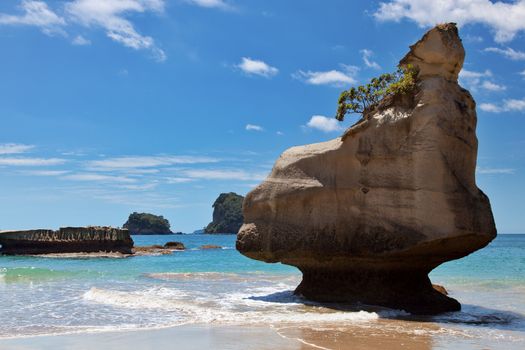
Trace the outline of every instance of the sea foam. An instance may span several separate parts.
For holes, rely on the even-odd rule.
[[[375,321],[380,317],[376,312],[358,311],[353,312],[329,310],[318,307],[307,307],[289,296],[293,293],[283,293],[283,299],[276,299],[270,301],[250,299],[251,293],[236,293],[228,296],[224,295],[202,294],[195,296],[179,289],[164,288],[150,288],[139,291],[122,291],[96,288],[92,288],[83,295],[84,300],[91,302],[127,309],[160,309],[179,313],[180,321],[186,323],[252,324],[279,324],[283,323],[302,324],[336,323],[349,324]],[[258,290],[254,288],[253,292],[275,292],[275,290],[266,287]]]

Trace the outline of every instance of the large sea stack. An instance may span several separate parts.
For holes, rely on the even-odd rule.
[[[213,221],[204,229],[204,233],[208,233],[213,234],[217,233],[236,234],[239,230],[243,223],[242,202],[243,204],[244,197],[235,193],[231,192],[229,193],[221,193],[215,201],[213,205]]]
[[[90,227],[67,227],[61,228],[57,231],[44,229],[19,231],[0,231],[0,253],[8,255],[33,254],[70,253],[118,252],[125,254],[132,254],[133,242],[127,229],[120,229],[109,227],[88,226]]]
[[[342,136],[331,141],[291,148],[281,155],[268,178],[248,194],[244,202],[244,223],[237,237],[237,249],[246,256],[268,262],[280,262],[297,267],[303,272],[303,279],[295,292],[311,300],[331,302],[359,302],[401,309],[418,314],[430,314],[459,310],[461,306],[457,301],[433,289],[428,273],[443,262],[463,257],[487,245],[497,234],[488,197],[476,186],[475,177],[477,150],[475,102],[469,92],[458,85],[458,74],[462,67],[465,54],[455,23],[437,26],[426,33],[400,62],[401,66],[411,65],[418,70],[416,92],[385,99]]]

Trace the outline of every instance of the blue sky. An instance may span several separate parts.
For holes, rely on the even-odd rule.
[[[299,1],[265,0],[108,0],[0,1],[0,229],[15,229],[69,225],[122,225],[131,211],[148,211],[166,216],[174,229],[190,232],[206,225],[211,220],[212,204],[219,193],[232,191],[244,194],[265,177],[279,154],[291,146],[328,140],[338,136],[356,117],[339,124],[333,118],[340,90],[361,83],[382,72],[394,70],[398,61],[427,28],[439,22],[456,21],[468,53],[460,83],[471,91],[478,104],[479,153],[477,175],[478,186],[490,196],[499,232],[525,232],[525,133],[525,1],[451,0],[431,2],[411,0],[371,1],[322,0]]]

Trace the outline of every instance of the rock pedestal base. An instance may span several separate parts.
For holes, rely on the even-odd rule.
[[[379,269],[375,270],[366,269],[358,270],[341,270],[337,271],[331,270],[303,269],[303,279],[294,294],[300,295],[310,300],[324,302],[360,303],[374,305],[379,305],[391,308],[404,310],[413,314],[424,314],[428,315],[461,310],[461,306],[459,302],[435,290],[432,285],[426,271],[412,271],[406,270],[396,271]]]

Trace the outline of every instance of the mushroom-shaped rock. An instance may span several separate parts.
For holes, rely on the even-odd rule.
[[[360,123],[345,133],[345,137],[321,143],[290,148],[281,155],[267,179],[247,195],[243,205],[244,223],[238,234],[237,249],[248,257],[269,262],[280,262],[300,268],[304,276],[295,292],[311,300],[333,302],[358,302],[402,309],[416,314],[432,314],[460,309],[460,303],[434,289],[427,274],[443,262],[463,257],[487,245],[497,235],[488,197],[476,186],[475,177],[477,150],[475,103],[469,92],[458,85],[456,77],[463,64],[464,50],[455,24],[446,24],[430,29],[399,64],[411,64],[418,70],[416,91],[408,96],[385,100]]]

